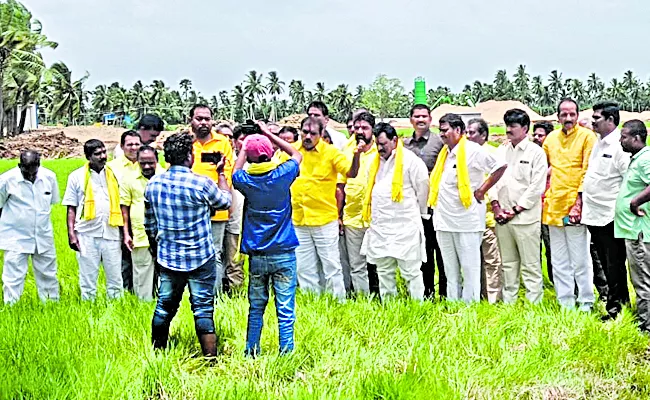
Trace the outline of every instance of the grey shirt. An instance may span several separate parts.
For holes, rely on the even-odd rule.
[[[426,163],[429,174],[433,170],[439,153],[444,145],[438,134],[431,132],[417,139],[415,137],[415,131],[412,136],[404,139],[404,146],[413,152]]]

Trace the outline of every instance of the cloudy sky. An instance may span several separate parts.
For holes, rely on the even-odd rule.
[[[60,44],[57,50],[45,52],[46,62],[64,61],[78,77],[86,71],[90,73],[89,88],[118,81],[129,88],[139,78],[146,84],[157,78],[174,87],[183,78],[192,79],[195,88],[209,96],[240,82],[251,68],[261,72],[276,70],[287,84],[294,78],[303,80],[308,87],[322,80],[330,90],[339,83],[346,83],[351,87],[369,83],[380,73],[400,78],[408,89],[416,76],[425,76],[428,88],[442,85],[457,90],[477,79],[491,81],[498,69],[507,69],[511,75],[519,64],[525,64],[531,74],[547,76],[552,69],[558,69],[566,77],[585,78],[592,71],[608,80],[631,68],[645,82],[650,76],[650,54],[645,47],[650,26],[650,1],[644,0],[315,0],[307,1],[285,0],[23,0],[25,4],[42,23],[47,36]]]

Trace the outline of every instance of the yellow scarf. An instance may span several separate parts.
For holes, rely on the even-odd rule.
[[[261,175],[269,172],[277,168],[279,164],[278,160],[272,160],[272,161],[257,163],[250,163],[246,171],[249,175]]]
[[[110,208],[109,223],[110,226],[123,226],[124,223],[120,207],[119,190],[118,182],[112,170],[107,166],[105,166]],[[89,163],[85,165],[86,173],[84,184],[84,202],[82,214],[82,219],[87,220],[91,220],[95,218],[95,203],[93,189],[90,180],[91,173]]]
[[[392,179],[391,198],[393,202],[401,202],[403,199],[403,143],[401,139],[398,139],[395,151],[395,165]],[[380,164],[380,155],[376,154],[375,158],[370,167],[369,174],[369,183],[365,195],[363,207],[363,220],[370,223],[371,217],[371,206],[372,192]]]
[[[465,208],[469,208],[472,203],[472,197],[473,197],[466,158],[466,148],[467,138],[463,135],[457,145],[458,149],[457,154],[457,161],[456,166],[459,195],[461,202]],[[428,203],[429,207],[435,207],[438,199],[439,188],[446,159],[450,149],[445,145],[439,154],[434,168],[431,174],[430,181],[430,186],[429,199]]]

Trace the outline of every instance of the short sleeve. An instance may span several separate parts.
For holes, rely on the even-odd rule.
[[[68,178],[66,188],[62,203],[63,205],[70,206],[79,207],[79,195],[80,185],[78,181],[78,174],[75,170]]]
[[[347,175],[350,169],[351,165],[350,160],[345,156],[343,152],[333,147],[330,148],[331,154],[332,163],[337,173],[341,175]]]
[[[52,188],[51,205],[58,204],[60,200],[60,194],[56,175],[53,172],[50,178]]]
[[[6,178],[1,176],[0,177],[0,208],[3,208],[6,202],[8,197],[7,182]]]
[[[120,203],[121,205],[130,206],[132,205],[132,195],[131,186],[129,182],[125,182],[119,187],[120,199]]]

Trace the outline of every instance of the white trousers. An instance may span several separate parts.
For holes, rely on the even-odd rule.
[[[145,301],[149,301],[153,299],[154,263],[149,247],[137,247],[139,248],[134,248],[131,254],[133,273],[133,288],[136,295],[141,299]]]
[[[326,290],[339,298],[344,299],[346,294],[344,284],[338,244],[339,236],[338,220],[323,226],[294,226],[299,243],[296,253],[298,283],[301,289],[321,293]],[[319,280],[321,272],[323,276],[325,285],[321,286]],[[320,266],[323,271],[318,271]]]
[[[28,271],[28,258],[30,254],[9,251],[5,251],[4,256],[4,263],[2,276],[4,296],[4,302],[10,304],[17,302],[20,298],[24,289],[25,278]],[[59,284],[57,278],[56,250],[54,248],[39,254],[31,254],[36,286],[38,291],[39,298],[43,301],[50,299],[55,300],[59,300]]]
[[[535,223],[524,225],[505,224],[496,226],[496,230],[501,256],[504,281],[503,292],[503,302],[508,303],[513,303],[517,300],[521,279],[523,281],[526,292],[526,298],[533,303],[539,303],[543,297],[543,281],[541,263],[539,255],[541,227],[539,223]]]
[[[482,241],[483,232],[453,232],[437,231],[436,233],[440,250],[443,260],[445,272],[447,279],[447,299],[452,300],[460,300],[462,295],[462,300],[466,302],[479,301],[481,288],[481,262],[480,249]]]
[[[369,282],[366,258],[365,256],[360,254],[363,239],[367,228],[359,228],[345,227],[345,238],[352,285],[356,293],[369,293]]]
[[[401,276],[406,280],[410,296],[415,299],[422,300],[424,297],[424,284],[421,270],[422,260],[413,260],[407,261],[389,257],[374,259],[379,280],[380,295],[385,298],[397,295],[396,274],[396,270],[399,268]]]
[[[102,264],[105,272],[107,297],[114,298],[121,296],[123,288],[123,283],[121,271],[122,255],[121,244],[119,240],[110,240],[88,236],[82,233],[77,233],[81,251],[76,254],[79,266],[79,281],[82,300],[91,300],[96,297],[100,263]]]
[[[558,301],[562,307],[573,308],[576,304],[575,288],[577,284],[578,294],[577,301],[582,308],[591,308],[595,300],[593,288],[593,271],[590,253],[590,238],[586,225],[576,226],[549,226],[550,241],[551,243],[554,284]]]

